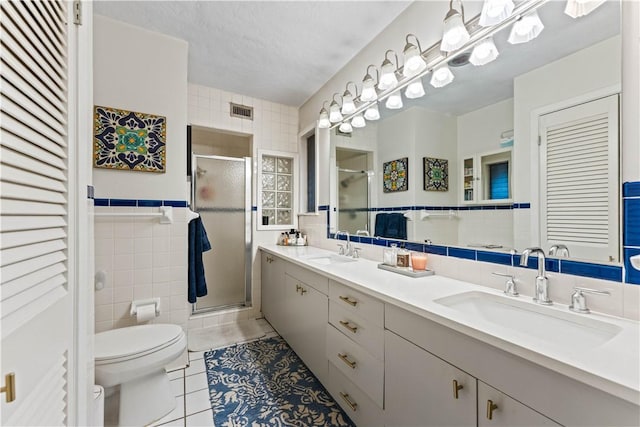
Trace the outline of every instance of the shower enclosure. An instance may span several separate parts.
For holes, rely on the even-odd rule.
[[[194,155],[192,178],[192,209],[199,213],[211,244],[212,250],[202,253],[208,292],[206,296],[198,298],[192,309],[193,313],[250,305],[251,301],[251,282],[250,278],[251,246],[251,159],[206,155]]]
[[[369,210],[370,194],[370,177],[371,173],[368,171],[337,168],[338,177],[337,181],[338,191],[338,225],[340,230],[345,230],[354,235],[359,230],[365,230],[371,233],[370,226],[370,214]]]

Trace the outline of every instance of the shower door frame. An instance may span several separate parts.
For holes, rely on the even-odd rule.
[[[196,307],[197,302],[191,304],[191,314],[200,314],[228,309],[231,308],[248,307],[252,307],[252,295],[251,291],[252,275],[252,173],[252,157],[233,157],[214,155],[206,155],[192,154],[191,195],[191,208],[197,213],[197,208],[195,201],[197,178],[197,158],[217,160],[243,162],[245,166],[245,188],[244,209],[245,217],[244,226],[245,246],[244,250],[245,260],[244,266],[245,274],[245,295],[244,302],[211,307],[201,308]]]
[[[339,197],[339,191],[340,181],[339,176],[340,172],[366,174],[367,178],[367,209],[366,213],[367,219],[367,230],[372,237],[373,235],[371,220],[371,208],[372,194],[371,181],[375,171],[367,170],[359,170],[343,168],[336,166],[336,195]],[[339,220],[340,206],[338,197],[336,200],[336,221],[338,228],[340,227]]]

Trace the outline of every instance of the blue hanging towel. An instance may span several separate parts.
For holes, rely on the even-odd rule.
[[[378,213],[375,218],[375,229],[374,236],[382,237],[386,237],[385,233],[387,226],[388,218],[388,214],[386,213]]]
[[[207,295],[207,289],[202,253],[211,249],[211,245],[209,241],[201,219],[200,217],[194,219],[188,224],[189,230],[188,270],[188,302],[195,303],[197,297],[201,297]]]
[[[388,219],[384,237],[391,238],[407,240],[407,218],[401,213],[390,213]]]

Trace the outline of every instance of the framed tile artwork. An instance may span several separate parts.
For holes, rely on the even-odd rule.
[[[164,173],[166,169],[166,117],[100,106],[94,106],[94,116],[93,163],[95,168],[105,168],[136,171]]]
[[[383,192],[388,193],[388,192],[407,191],[408,189],[408,158],[407,157],[383,163]]]
[[[435,158],[423,157],[424,173],[424,191],[448,191],[448,160]]]

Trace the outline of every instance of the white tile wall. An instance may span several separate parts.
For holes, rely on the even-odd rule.
[[[186,329],[190,308],[187,298],[187,225],[185,208],[173,208],[174,223],[162,225],[156,217],[107,217],[101,216],[95,218],[95,245],[96,253],[95,266],[96,272],[101,270],[106,273],[105,288],[95,291],[95,324],[96,332],[133,325],[137,323],[135,318],[129,315],[131,303],[134,299],[157,297],[161,298],[161,314],[152,323],[175,323]],[[157,208],[94,207],[96,212],[157,212]]]

